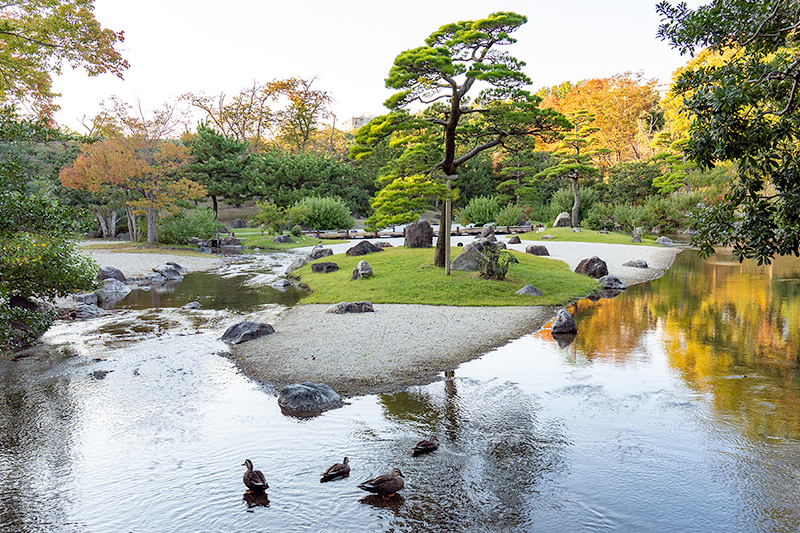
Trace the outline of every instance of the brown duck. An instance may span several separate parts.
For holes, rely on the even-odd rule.
[[[269,486],[263,473],[259,470],[255,470],[251,461],[248,459],[241,465],[247,467],[247,471],[243,474],[243,481],[245,485],[250,491],[257,492],[264,492]]]
[[[436,435],[432,435],[429,439],[423,440],[417,443],[414,447],[412,451],[413,455],[418,455],[426,453],[429,453],[438,449],[439,445]]]
[[[329,467],[321,476],[321,482],[330,481],[342,477],[348,477],[350,472],[349,459],[345,456],[342,463],[337,463]]]
[[[377,494],[385,498],[389,498],[404,487],[404,476],[400,470],[395,467],[389,474],[385,474],[363,482],[358,485],[360,489]]]

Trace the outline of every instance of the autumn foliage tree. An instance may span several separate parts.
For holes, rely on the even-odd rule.
[[[568,91],[554,91],[545,100],[545,105],[549,105],[563,113],[585,111],[594,116],[593,126],[597,128],[595,136],[598,146],[607,150],[603,158],[604,166],[627,160],[647,158],[651,154],[650,141],[662,122],[661,116],[657,109],[658,95],[655,89],[655,80],[646,80],[642,73],[625,72],[608,78],[584,80],[570,87]]]
[[[43,117],[51,117],[57,106],[53,105],[52,75],[60,72],[64,63],[74,68],[83,67],[91,77],[108,71],[120,77],[128,65],[116,48],[124,39],[123,33],[103,28],[93,15],[94,0],[19,0],[0,4],[0,101],[27,104]]]

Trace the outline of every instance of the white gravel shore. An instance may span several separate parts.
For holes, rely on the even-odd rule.
[[[443,371],[451,369],[515,338],[542,328],[553,316],[556,308],[540,306],[522,307],[463,307],[382,304],[374,306],[374,313],[336,315],[324,313],[329,305],[297,305],[284,314],[274,326],[277,333],[231,347],[231,357],[246,375],[257,381],[277,387],[305,381],[326,383],[345,396],[350,396],[395,391],[411,385],[433,382]],[[610,272],[628,285],[645,282],[661,276],[672,263],[679,250],[661,247],[562,242],[546,242],[551,259],[564,261],[573,269],[582,259],[596,255],[607,263]],[[625,261],[644,259],[651,268],[645,269],[621,266]],[[330,245],[335,253],[342,253],[353,244]],[[522,252],[529,242],[509,246]]]
[[[175,262],[185,268],[187,272],[211,270],[220,267],[224,262],[217,256],[198,257],[183,255],[179,253],[136,253],[120,251],[113,251],[113,249],[87,249],[86,245],[106,244],[110,246],[118,245],[120,241],[84,241],[79,243],[79,249],[81,253],[91,258],[101,266],[111,266],[121,270],[126,277],[137,276],[152,272],[152,268],[170,261]]]

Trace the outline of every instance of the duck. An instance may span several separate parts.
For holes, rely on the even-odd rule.
[[[395,495],[400,490],[404,487],[404,476],[399,469],[395,468],[388,474],[385,474],[363,482],[358,485],[359,488],[368,492],[374,493],[379,495],[385,499]]]
[[[334,464],[324,471],[321,477],[321,482],[329,481],[337,478],[344,477],[348,477],[350,472],[349,460],[348,457],[344,457],[343,462]]]
[[[242,465],[247,467],[247,471],[243,474],[243,481],[248,490],[254,492],[263,492],[270,487],[269,486],[262,471],[258,470],[254,470],[253,463],[247,458]]]
[[[429,453],[438,449],[439,445],[436,435],[432,435],[429,439],[423,440],[417,443],[414,447],[412,451],[413,455],[417,455],[425,453]]]

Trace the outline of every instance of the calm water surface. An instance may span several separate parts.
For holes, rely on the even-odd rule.
[[[800,374],[797,363],[800,340],[800,262],[785,259],[766,269],[731,262],[718,255],[704,261],[685,251],[664,278],[610,300],[578,302],[575,312],[580,334],[563,349],[545,331],[525,336],[462,366],[441,382],[395,394],[355,398],[344,407],[307,420],[282,416],[273,392],[245,379],[225,357],[218,336],[237,311],[207,307],[194,313],[165,305],[156,310],[122,309],[97,321],[56,327],[48,335],[49,347],[0,366],[0,522],[6,530],[23,532],[338,531],[797,531],[800,527]],[[394,467],[407,474],[403,495],[384,503],[356,488],[357,483]],[[245,497],[240,465],[247,457],[265,472],[270,486],[267,502]],[[353,470],[350,478],[320,485],[320,471],[349,455]],[[434,432],[442,444],[435,454],[414,458],[409,451],[414,443]],[[247,310],[267,320],[282,313],[282,304],[266,301]]]

